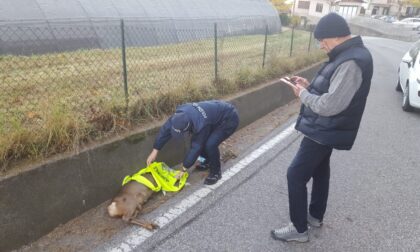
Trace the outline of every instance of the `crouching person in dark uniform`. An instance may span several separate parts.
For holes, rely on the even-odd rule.
[[[235,108],[232,104],[222,101],[216,100],[193,103],[188,103],[178,106],[175,113],[169,118],[161,128],[154,144],[153,149],[147,159],[147,166],[157,159],[156,158],[159,151],[168,141],[171,137],[180,138],[191,134],[191,147],[184,159],[183,164],[183,170],[179,176],[189,168],[193,166],[200,155],[205,158],[210,170],[209,174],[204,183],[208,185],[215,184],[221,177],[220,153],[218,147],[222,142],[234,133],[238,126],[239,122],[238,114]]]

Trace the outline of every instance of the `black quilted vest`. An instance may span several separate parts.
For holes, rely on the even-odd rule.
[[[371,54],[365,47],[360,37],[358,36],[344,42],[336,47],[328,54],[329,59],[318,72],[308,88],[309,93],[319,95],[328,92],[331,77],[338,66],[344,62],[351,60],[355,61],[362,71],[362,84],[345,110],[336,115],[327,117],[321,116],[313,112],[309,107],[302,105],[298,119],[295,128],[309,138],[321,144],[329,146],[336,149],[345,150],[351,150],[357,134],[369,91],[373,72],[373,66]]]

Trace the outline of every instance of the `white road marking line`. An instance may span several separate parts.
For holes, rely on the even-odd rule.
[[[206,186],[197,190],[161,216],[155,218],[153,221],[161,227],[165,226],[178,217],[205,197],[239,172],[252,162],[258,158],[294,132],[295,132],[294,128],[295,124],[294,123],[248,155],[238,162],[232,167],[223,173],[222,179],[215,184],[210,186]],[[115,252],[123,251],[124,252],[129,252],[141,245],[144,241],[153,235],[153,234],[159,230],[149,231],[145,229],[141,229],[136,228],[136,230],[132,231],[118,246],[108,249],[108,251]]]

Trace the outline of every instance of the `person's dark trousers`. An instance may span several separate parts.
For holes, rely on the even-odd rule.
[[[311,201],[309,209],[309,213],[314,217],[320,220],[322,220],[325,213],[327,204],[329,187],[330,169],[330,157],[332,152],[332,148],[313,141],[306,137],[304,137],[297,153],[288,169],[287,176],[288,184],[289,206],[290,218],[299,233],[307,230],[307,215],[308,211],[307,202],[307,189],[306,185],[311,178],[313,178]]]
[[[226,121],[212,131],[205,145],[202,155],[205,158],[209,165],[211,174],[221,173],[220,154],[218,147],[222,142],[233,134],[237,128],[239,124],[239,119],[235,109]]]

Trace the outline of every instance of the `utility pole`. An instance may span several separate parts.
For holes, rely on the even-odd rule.
[[[292,16],[294,16],[295,6],[296,4],[296,0],[293,0],[292,14],[291,12]]]

